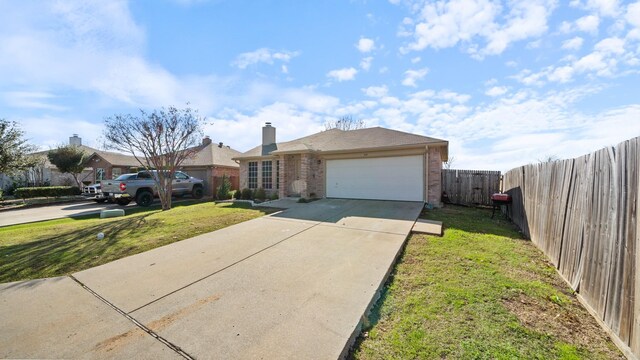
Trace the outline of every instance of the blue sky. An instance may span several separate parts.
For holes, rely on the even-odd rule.
[[[277,127],[277,141],[286,141],[322,130],[325,121],[349,115],[366,123],[449,140],[455,167],[505,170],[552,155],[562,158],[574,157],[640,135],[640,1],[588,0],[556,1],[549,0],[509,1],[469,0],[445,1],[400,0],[382,1],[281,1],[207,0],[69,1],[22,1],[0,0],[0,117],[20,123],[31,141],[44,149],[66,141],[72,133],[79,133],[85,144],[100,148],[103,118],[114,114],[189,103],[208,119],[204,133],[243,152],[260,143],[260,126],[268,120]]]

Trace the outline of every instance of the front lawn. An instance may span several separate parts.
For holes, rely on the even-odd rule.
[[[355,359],[623,359],[623,355],[608,338],[596,322],[578,302],[572,291],[562,280],[541,252],[532,243],[523,239],[514,226],[503,219],[490,219],[491,210],[449,206],[427,212],[425,218],[444,221],[445,233],[443,237],[412,235],[385,289],[378,305],[373,311],[370,318],[372,325],[364,331],[351,355]]]
[[[268,210],[258,210],[228,203],[216,204],[209,202],[192,203],[186,202],[177,204],[170,210],[163,212],[158,209],[127,209],[128,216],[108,219],[99,219],[99,215],[93,215],[80,218],[69,218],[3,227],[0,228],[0,283],[22,280],[64,275],[92,267],[171,243],[216,230],[264,215]],[[97,235],[101,231],[105,236],[103,240],[97,240]]]

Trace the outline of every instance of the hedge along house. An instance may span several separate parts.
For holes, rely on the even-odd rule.
[[[276,143],[276,129],[267,122],[262,131],[262,144],[234,158],[240,163],[240,187],[252,189],[263,188],[268,194],[276,192],[279,197],[314,197],[416,201],[425,201],[439,206],[441,197],[441,174],[442,164],[448,158],[448,141],[377,127],[346,131],[337,129],[328,130],[295,140],[281,143]]]

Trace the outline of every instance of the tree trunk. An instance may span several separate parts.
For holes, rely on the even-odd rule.
[[[81,183],[79,179],[79,175],[81,174],[72,174],[73,177],[76,183],[76,184],[80,190],[81,191],[82,191],[82,187]]]
[[[172,179],[167,180],[166,178],[164,181],[165,183],[164,190],[160,189],[157,191],[159,191],[159,195],[161,202],[163,212],[164,211],[169,210],[171,209],[172,197],[171,199],[172,191]]]

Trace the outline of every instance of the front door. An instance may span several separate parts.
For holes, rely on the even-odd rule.
[[[304,182],[300,179],[301,169],[301,159],[298,157],[291,160],[293,163],[292,170],[292,178],[290,182],[289,189],[288,190],[289,196],[300,196],[302,191]]]

